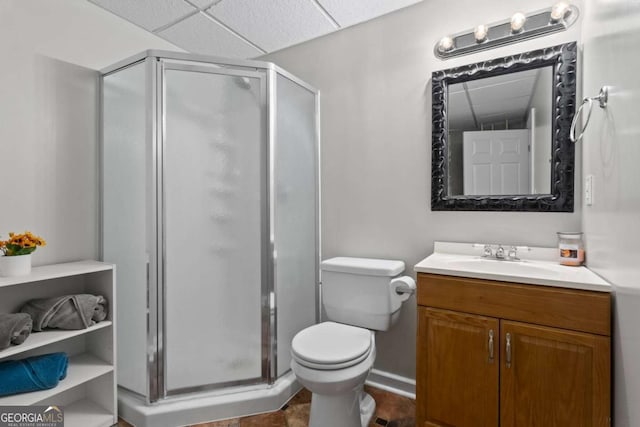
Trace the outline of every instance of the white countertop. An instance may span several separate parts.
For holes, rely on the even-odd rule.
[[[415,265],[414,270],[418,272],[501,281],[566,288],[606,292],[611,292],[611,285],[586,267],[573,267],[560,265],[557,261],[558,253],[556,248],[518,247],[518,257],[522,261],[500,261],[493,259],[482,258],[483,244],[439,242],[435,242],[434,253]],[[509,246],[505,246],[505,252],[509,250]]]

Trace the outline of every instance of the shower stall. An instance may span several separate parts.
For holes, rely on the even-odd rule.
[[[136,425],[173,425],[172,412],[184,424],[275,409],[297,391],[290,369],[290,342],[296,332],[316,322],[319,315],[319,130],[318,91],[271,63],[248,60],[242,61],[163,51],[148,51],[102,70],[102,143],[101,148],[102,258],[117,265],[118,380],[121,415],[133,417]]]

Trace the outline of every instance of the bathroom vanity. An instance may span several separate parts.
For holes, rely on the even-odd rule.
[[[416,412],[417,426],[475,426],[561,426],[566,427],[609,426],[611,403],[611,308],[610,285],[584,267],[566,267],[555,264],[556,249],[525,247],[519,261],[500,261],[483,257],[479,245],[436,242],[435,253],[416,265],[418,315]]]

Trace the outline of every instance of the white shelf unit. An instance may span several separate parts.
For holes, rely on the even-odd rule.
[[[80,261],[76,262],[35,267],[30,275],[12,278],[0,278],[0,313],[16,313],[30,299],[85,293],[104,296],[108,302],[108,316],[106,320],[83,330],[50,330],[32,333],[23,344],[10,347],[0,352],[0,361],[17,360],[31,356],[63,351],[69,355],[69,364],[66,378],[53,389],[0,397],[0,405],[58,405],[64,408],[66,427],[108,427],[117,424],[115,315],[116,311],[115,278],[115,269],[113,265],[95,261]]]

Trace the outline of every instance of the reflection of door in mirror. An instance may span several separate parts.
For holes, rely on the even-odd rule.
[[[529,192],[529,162],[529,132],[526,128],[516,130],[480,131],[463,132],[463,160],[464,182],[464,195],[508,195],[525,194]]]
[[[553,92],[552,67],[548,66],[540,68],[467,81],[448,85],[448,192],[449,196],[464,195],[496,195],[549,194],[551,190],[551,161]]]

